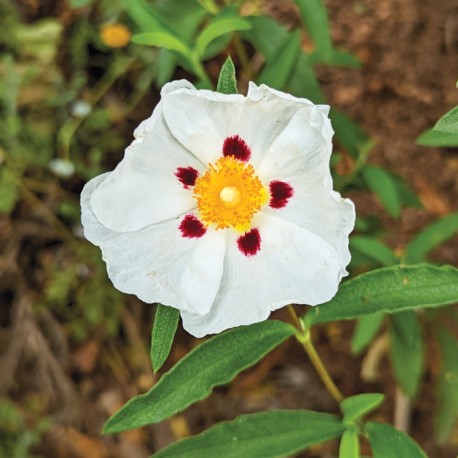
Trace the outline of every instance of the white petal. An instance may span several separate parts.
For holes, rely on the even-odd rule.
[[[350,253],[348,247],[348,236],[354,227],[355,217],[354,205],[350,200],[341,198],[340,194],[332,190],[332,179],[329,167],[329,162],[332,131],[329,120],[315,107],[298,111],[289,124],[275,142],[256,171],[265,184],[273,180],[279,180],[287,183],[293,188],[294,194],[285,207],[280,209],[274,209],[267,206],[262,211],[283,218],[313,233],[322,238],[334,247],[340,255],[342,275],[346,274],[345,266],[350,262]]]
[[[134,131],[134,138],[140,139],[144,137],[153,127],[158,117],[162,115],[162,98],[166,95],[173,92],[183,88],[192,89],[196,89],[191,83],[186,80],[176,80],[168,83],[164,85],[161,91],[161,99],[150,117],[142,122]]]
[[[328,301],[335,295],[341,276],[340,254],[329,244],[315,234],[279,218],[259,213],[255,218],[255,224],[259,229],[261,237],[261,249],[255,256],[247,257],[238,250],[236,242],[237,234],[229,232],[222,282],[213,306],[207,315],[200,316],[187,312],[181,313],[185,330],[198,337],[212,333],[217,333],[234,326],[246,325],[265,320],[271,311],[291,303],[315,305]]]
[[[264,182],[276,179],[285,179],[291,176],[302,175],[306,173],[318,173],[322,176],[330,175],[329,160],[332,149],[332,130],[329,119],[322,114],[318,107],[313,105],[298,110],[281,133],[277,137],[256,168],[256,173]]]
[[[247,143],[251,150],[251,162],[255,165],[259,162],[277,136],[285,127],[296,111],[304,106],[300,103],[294,104],[283,98],[279,97],[250,98],[239,95],[225,95],[202,90],[181,89],[165,96],[164,101],[164,117],[172,133],[182,144],[205,164],[212,162],[221,156],[223,143],[226,138],[237,134]]]
[[[147,303],[159,302],[183,310],[187,310],[195,314],[206,314],[213,303],[221,281],[226,243],[226,231],[208,231],[203,237],[196,239],[183,238],[178,228],[180,220],[174,219],[156,224],[134,232],[124,233],[110,231],[98,221],[91,207],[91,194],[110,174],[104,174],[90,181],[84,188],[81,201],[82,211],[82,219],[85,230],[85,236],[93,243],[101,247],[104,259],[107,264],[108,275],[117,289],[125,293],[134,294]]]
[[[295,97],[290,94],[271,88],[262,83],[259,87],[254,82],[250,82],[248,90],[247,97],[253,100],[272,99],[280,99],[284,102],[291,103],[299,106],[298,109],[302,105],[315,106],[319,108],[326,117],[329,113],[330,109],[329,105],[316,105],[308,99],[304,98],[299,98]]]
[[[91,199],[92,208],[99,221],[109,229],[116,231],[135,231],[151,224],[177,216],[195,207],[195,201],[192,196],[192,191],[184,188],[175,175],[178,167],[192,167],[200,173],[204,173],[205,167],[193,156],[183,148],[170,133],[161,116],[159,116],[149,131],[143,130],[144,137],[134,141],[130,147],[126,150],[125,157],[112,173],[94,192]]]

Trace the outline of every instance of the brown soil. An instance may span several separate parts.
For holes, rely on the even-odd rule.
[[[122,334],[114,341],[96,335],[77,345],[67,341],[66,326],[49,313],[34,314],[32,310],[40,281],[40,265],[47,256],[65,256],[65,248],[55,249],[55,236],[38,215],[29,215],[21,211],[14,222],[7,218],[0,218],[0,270],[7,266],[1,273],[3,306],[0,315],[0,347],[8,350],[0,362],[0,394],[9,396],[28,411],[26,415],[32,426],[39,415],[52,415],[58,424],[50,428],[36,451],[46,458],[128,458],[142,458],[182,436],[198,432],[221,420],[233,418],[239,414],[275,408],[304,408],[326,411],[337,410],[299,346],[292,341],[276,349],[254,368],[238,376],[231,385],[216,389],[210,397],[165,423],[111,437],[100,437],[100,431],[105,420],[132,396],[149,388],[156,380],[150,369],[147,345],[152,315],[151,308],[128,296],[123,314]],[[375,209],[387,229],[387,242],[399,250],[422,227],[438,217],[458,209],[458,157],[457,150],[426,148],[415,145],[415,139],[458,101],[455,86],[458,73],[458,8],[454,0],[327,0],[335,44],[357,55],[363,63],[363,69],[319,68],[318,74],[330,104],[357,121],[377,142],[369,161],[384,166],[405,178],[419,195],[423,209],[406,209],[399,220],[391,219],[368,193],[354,195],[359,215],[373,214]],[[374,418],[391,423],[399,405],[382,335],[370,356],[352,357],[349,349],[353,323],[335,323],[317,330],[315,337],[318,349],[337,384],[346,395],[368,392],[386,393],[387,401]],[[458,450],[456,439],[447,445],[437,445],[433,432],[433,414],[436,403],[433,387],[437,372],[436,349],[432,341],[428,346],[428,360],[421,391],[412,404],[410,432],[432,458],[455,458]],[[297,11],[290,1],[266,1],[266,8],[287,24],[297,23]],[[180,329],[166,370],[197,342]],[[456,237],[434,252],[437,261],[458,265],[458,241]],[[330,442],[299,456],[313,458],[337,457],[338,444]],[[134,117],[142,118],[149,109],[142,103]],[[287,320],[286,311],[278,311],[274,317]],[[372,368],[372,379],[360,372]],[[52,14],[52,5],[44,2],[47,9]]]

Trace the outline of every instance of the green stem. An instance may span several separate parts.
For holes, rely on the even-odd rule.
[[[293,307],[289,304],[288,309],[299,332],[296,335],[297,340],[300,342],[321,379],[327,390],[330,394],[339,404],[343,401],[344,397],[333,381],[316,350],[312,342],[310,330],[304,328]]]

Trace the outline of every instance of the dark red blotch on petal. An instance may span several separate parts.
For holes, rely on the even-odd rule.
[[[237,135],[225,138],[223,146],[223,156],[232,156],[237,159],[244,162],[248,161],[251,155],[251,151],[249,147],[246,142]]]
[[[189,189],[190,186],[194,186],[199,173],[197,170],[192,167],[188,166],[190,167],[178,167],[175,173],[175,175],[182,184],[185,189]]]
[[[274,180],[269,183],[270,193],[271,197],[269,205],[272,208],[278,209],[286,206],[289,200],[293,195],[293,188],[287,183],[282,181]]]
[[[261,246],[261,239],[259,231],[256,227],[247,232],[241,236],[237,240],[237,244],[240,251],[246,256],[253,256],[260,250]]]
[[[195,216],[191,214],[187,214],[180,223],[179,228],[181,232],[183,237],[192,238],[200,238],[206,233],[206,229],[202,222]]]

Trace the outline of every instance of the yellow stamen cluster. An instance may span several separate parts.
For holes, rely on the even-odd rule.
[[[250,227],[250,223],[256,212],[260,210],[261,206],[267,202],[268,193],[255,173],[253,166],[236,159],[232,155],[218,159],[214,164],[209,164],[209,168],[205,174],[197,179],[194,190],[194,195],[196,199],[201,221],[208,226],[214,224],[216,229],[232,227],[240,231],[245,231]]]

